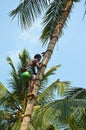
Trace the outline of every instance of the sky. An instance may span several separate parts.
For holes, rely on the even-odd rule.
[[[81,87],[86,88],[86,57],[85,59],[86,53],[86,16],[83,21],[83,18],[85,9],[84,5],[84,1],[86,0],[81,0],[81,2],[75,3],[67,23],[67,28],[66,26],[63,30],[63,34],[58,41],[51,58],[46,69],[56,65],[61,64],[61,66],[56,72],[56,73],[51,79],[52,82],[57,79],[59,78],[62,81],[69,81],[71,82],[71,86],[77,87]],[[8,86],[8,82],[10,78],[10,73],[11,69],[6,60],[7,56],[10,56],[13,60],[14,65],[17,67],[19,61],[18,60],[18,53],[21,53],[23,49],[26,49],[30,54],[32,58],[36,53],[40,53],[46,50],[47,46],[42,47],[42,43],[39,39],[42,31],[42,27],[40,23],[41,23],[41,19],[37,19],[30,29],[26,30],[28,31],[21,30],[21,28],[18,24],[18,20],[16,17],[13,21],[9,16],[9,12],[13,9],[16,8],[19,2],[18,0],[15,0],[15,2],[11,0],[2,0],[4,1],[0,1],[0,17],[1,15],[0,24],[0,82],[2,82],[6,87]]]

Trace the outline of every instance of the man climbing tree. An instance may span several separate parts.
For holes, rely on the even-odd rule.
[[[28,62],[27,67],[26,67],[24,72],[22,74],[21,72],[21,77],[23,81],[24,83],[25,81],[25,86],[23,83],[24,87],[22,91],[22,97],[24,100],[24,95],[26,90],[28,87],[29,86],[30,87],[28,95],[29,99],[31,99],[35,96],[32,94],[33,86],[35,81],[35,77],[38,71],[40,70],[41,66],[40,59],[41,61],[42,56],[40,54],[36,54],[33,59]]]

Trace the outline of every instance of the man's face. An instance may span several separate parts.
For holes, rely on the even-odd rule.
[[[41,58],[39,56],[38,58],[38,62],[40,62]]]

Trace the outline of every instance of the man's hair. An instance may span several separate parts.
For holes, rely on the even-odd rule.
[[[41,60],[41,55],[39,54],[37,54],[33,57],[36,58],[40,58]]]

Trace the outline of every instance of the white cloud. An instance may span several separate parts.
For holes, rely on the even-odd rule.
[[[21,40],[26,41],[24,42],[29,42],[31,44],[36,44],[36,41],[38,41],[41,34],[41,27],[39,19],[34,25],[33,23],[33,25],[28,31],[24,31],[20,33],[19,38]]]
[[[29,44],[33,44],[33,45],[37,43],[35,42],[39,40],[39,39],[37,35],[34,35],[31,31],[30,33],[28,32],[24,32],[26,31],[22,32],[21,33],[19,37],[19,40],[23,41],[21,42],[21,46],[23,49],[26,44],[28,45]]]

